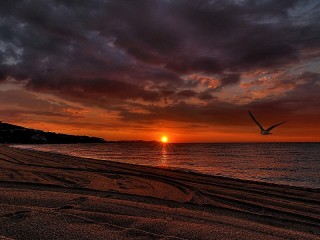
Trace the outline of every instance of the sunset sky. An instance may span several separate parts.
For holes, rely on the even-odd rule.
[[[264,0],[259,1],[247,0],[222,1],[206,0],[62,0],[22,1],[2,0],[0,8],[0,121],[32,128],[71,134],[103,137],[107,140],[160,140],[163,135],[168,136],[170,142],[224,142],[253,141],[320,141],[320,1]],[[287,120],[288,122],[272,131],[273,135],[261,136],[259,130],[248,114],[248,110],[252,111],[265,127]]]

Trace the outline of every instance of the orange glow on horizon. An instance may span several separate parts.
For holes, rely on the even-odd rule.
[[[103,138],[107,141],[140,140],[148,141],[157,140],[161,142],[164,146],[167,142],[174,143],[201,143],[236,142],[320,142],[320,127],[299,128],[297,123],[294,124],[289,122],[281,128],[275,130],[272,135],[262,136],[255,126],[253,125],[241,128],[237,127],[219,127],[219,131],[216,131],[217,127],[195,128],[188,128],[187,126],[181,130],[182,123],[176,124],[178,125],[166,123],[166,127],[171,129],[160,129],[163,131],[158,131],[157,126],[152,127],[149,131],[144,129],[143,131],[139,130],[132,131],[132,129],[123,127],[118,129],[111,126],[101,127],[99,121],[95,122],[91,125],[85,124],[82,122],[73,122],[69,123],[59,122],[50,122],[44,118],[37,121],[28,121],[20,122],[13,119],[6,122],[20,126],[35,129],[52,132],[76,135],[84,135]],[[166,134],[170,130],[170,137]],[[87,122],[92,122],[90,118]],[[290,131],[293,127],[295,131]],[[163,139],[165,136],[167,140]]]

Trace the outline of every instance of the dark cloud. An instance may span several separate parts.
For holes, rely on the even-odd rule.
[[[223,86],[232,85],[238,83],[240,80],[240,74],[234,73],[232,74],[227,74],[223,75],[221,80],[223,84]]]
[[[133,113],[129,111],[123,111],[121,117],[126,121],[132,121],[149,123],[162,120],[183,122],[202,123],[209,125],[215,125],[226,126],[230,125],[237,126],[246,126],[251,123],[249,116],[246,111],[250,110],[258,114],[267,123],[271,124],[275,121],[280,121],[293,119],[291,126],[300,125],[304,115],[310,121],[307,125],[316,127],[320,119],[320,115],[318,95],[320,90],[320,74],[307,72],[298,77],[297,81],[301,81],[294,89],[283,95],[277,98],[257,100],[247,104],[237,105],[221,102],[215,99],[215,102],[203,106],[187,104],[183,102],[164,107],[147,107],[148,113]],[[209,98],[208,93],[203,93],[202,97]]]
[[[199,99],[202,100],[206,101],[211,100],[214,98],[208,91],[204,91],[206,92],[199,93]]]
[[[284,69],[293,65],[313,60],[307,53],[319,50],[320,40],[319,24],[320,20],[318,1],[308,1],[296,0],[280,1],[276,0],[260,1],[247,0],[243,1],[180,0],[174,1],[166,0],[103,0],[81,1],[46,0],[34,2],[25,0],[13,1],[1,1],[0,16],[0,82],[9,76],[24,82],[29,90],[51,93],[70,100],[103,107],[110,103],[122,103],[136,101],[155,102],[164,101],[169,104],[171,98],[175,105],[170,105],[156,110],[149,118],[162,118],[179,120],[178,113],[192,122],[198,120],[206,122],[235,122],[229,119],[227,112],[234,108],[236,112],[248,107],[217,102],[214,92],[223,91],[223,88],[238,85],[244,72],[257,70],[270,71],[276,69]],[[214,75],[219,85],[213,87],[208,83],[200,87],[199,79],[187,80],[182,76],[199,73],[205,75]],[[305,92],[312,92],[307,83],[294,86],[293,94],[281,99],[288,101],[297,98],[301,100]],[[196,97],[211,104],[203,106],[190,105],[175,100]],[[123,119],[134,119],[148,116],[123,112]],[[188,117],[185,113],[194,112],[194,116]],[[252,103],[252,107],[258,106],[263,103]],[[222,111],[226,117],[220,120]],[[313,89],[319,87],[314,82]],[[155,109],[146,109],[152,113]],[[268,99],[261,102],[268,104]],[[311,94],[304,98],[310,99]]]
[[[188,104],[184,102],[179,102],[179,103],[164,107],[159,107],[151,106],[146,109],[150,112],[148,113],[138,113],[127,111],[123,111],[121,115],[122,119],[126,121],[131,121],[149,123],[160,121],[164,120],[169,121],[197,123],[205,123],[209,125],[242,125],[246,120],[246,115],[243,115],[244,111],[243,107],[234,108],[234,105],[220,102],[203,106],[193,105]],[[235,120],[235,114],[238,116]]]
[[[176,94],[178,97],[187,98],[193,97],[196,96],[197,93],[195,91],[189,90],[183,90],[181,91]]]
[[[83,118],[83,109],[52,99],[40,98],[36,95],[27,92],[22,90],[7,90],[5,91],[0,91],[0,116],[2,120],[7,121],[12,121],[25,122],[29,119],[33,119],[35,122],[40,120],[45,121],[57,119],[64,122]]]
[[[34,78],[33,81],[28,81],[27,88],[34,90],[51,92],[56,94],[74,96],[85,99],[90,98],[94,99],[107,97],[108,98],[131,99],[142,99],[146,101],[160,101],[160,93],[156,91],[145,90],[137,85],[122,81],[104,79],[102,78],[68,78],[60,77],[62,78],[52,79]]]

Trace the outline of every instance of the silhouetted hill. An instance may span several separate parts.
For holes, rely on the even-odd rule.
[[[106,141],[101,138],[85,136],[79,136],[49,132],[45,132],[41,130],[30,129],[6,123],[2,123],[0,120],[0,143],[17,143],[30,144],[39,143],[54,144],[77,143],[102,143]]]

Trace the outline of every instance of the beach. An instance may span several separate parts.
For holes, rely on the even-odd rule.
[[[320,190],[316,189],[279,185],[198,174],[130,164],[81,158],[45,152],[14,148],[3,145],[0,148],[0,161],[1,165],[0,182],[0,239],[320,239]]]

